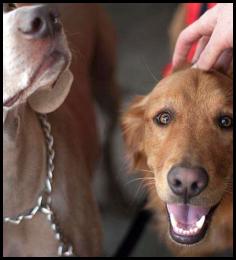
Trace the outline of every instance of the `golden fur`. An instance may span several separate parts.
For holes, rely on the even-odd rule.
[[[149,200],[148,206],[155,214],[158,233],[175,255],[200,256],[214,253],[218,251],[227,249],[232,247],[233,232],[232,227],[232,162],[233,142],[232,129],[221,129],[216,122],[216,118],[221,114],[232,115],[232,78],[215,71],[206,72],[196,69],[186,69],[174,73],[160,81],[154,89],[148,95],[136,98],[123,115],[122,120],[123,135],[132,167],[137,170],[143,169],[142,173],[144,177],[153,177],[154,181],[152,186],[148,188]],[[168,219],[166,207],[166,203],[174,203],[179,202],[179,198],[172,193],[167,181],[167,173],[172,166],[181,162],[185,162],[192,166],[201,165],[207,169],[209,176],[209,182],[207,188],[197,196],[190,199],[190,204],[210,207],[219,203],[214,213],[206,236],[199,242],[191,246],[179,245],[170,239],[168,229]],[[168,126],[162,127],[155,124],[154,119],[158,112],[168,108],[174,112],[174,118]]]

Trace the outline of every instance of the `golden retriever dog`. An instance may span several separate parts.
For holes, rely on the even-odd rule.
[[[233,102],[232,91],[232,78],[217,71],[204,72],[198,69],[188,68],[176,72],[161,80],[157,85],[148,95],[136,97],[133,102],[124,113],[122,117],[122,123],[123,135],[132,168],[142,172],[144,182],[149,183],[148,193],[149,201],[147,207],[153,211],[157,225],[157,232],[176,256],[198,256],[209,255],[224,250],[232,248],[233,235],[232,222],[233,207],[232,202],[232,170],[233,136],[232,132],[233,122],[232,106]]]

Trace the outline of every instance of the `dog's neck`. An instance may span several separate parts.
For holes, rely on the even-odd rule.
[[[4,191],[3,195],[4,211],[4,216],[14,217],[17,215],[34,207],[38,197],[43,187],[46,176],[46,150],[43,132],[36,114],[27,104],[23,104],[9,111],[4,111],[3,134],[3,179],[4,183],[3,187]]]

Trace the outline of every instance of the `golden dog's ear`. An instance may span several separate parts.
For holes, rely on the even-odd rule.
[[[28,102],[32,109],[37,112],[40,113],[44,114],[45,113],[49,113],[55,111],[65,100],[70,90],[72,82],[73,82],[73,77],[72,73],[68,70],[66,70],[66,71],[62,73],[53,87],[52,86],[48,86],[43,88],[39,88],[36,92],[32,94],[28,100]]]
[[[130,160],[131,164],[133,168],[137,167],[141,162],[143,160],[144,154],[143,140],[144,136],[144,124],[145,126],[144,118],[145,106],[147,98],[146,96],[139,96],[137,97],[136,97],[123,115],[121,120],[122,132],[124,141],[127,148],[128,156]]]

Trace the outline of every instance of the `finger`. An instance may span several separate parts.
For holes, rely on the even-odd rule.
[[[189,51],[193,43],[200,39],[203,36],[210,36],[212,33],[214,29],[217,19],[216,21],[215,11],[212,9],[208,11],[203,15],[196,21],[181,32],[177,41],[176,44],[174,52],[172,61],[173,67],[176,67],[180,65],[185,62],[186,59]]]
[[[223,51],[224,51],[225,47],[223,43],[219,37],[219,34],[217,30],[215,30],[212,35],[207,45],[201,53],[201,54],[197,62],[196,61],[196,66],[200,69],[207,71],[211,69],[216,62]]]
[[[228,70],[231,64],[233,55],[233,51],[232,49],[228,49],[226,50],[222,53],[213,67],[215,69],[224,72],[222,73],[226,73]]]
[[[197,45],[197,47],[194,55],[192,59],[192,64],[196,62],[197,62],[198,59],[203,50],[206,46],[210,38],[211,37],[205,36],[203,36],[199,41]]]

